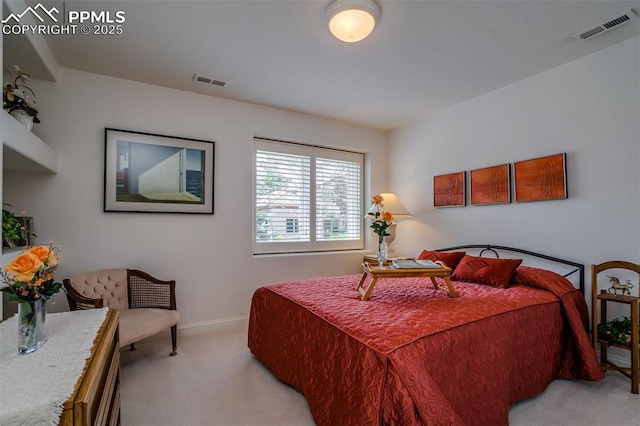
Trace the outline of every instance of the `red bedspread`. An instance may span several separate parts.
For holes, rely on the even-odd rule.
[[[363,302],[355,288],[360,275],[335,277],[285,283],[258,289],[253,297],[249,326],[249,348],[278,378],[300,390],[307,398],[312,415],[319,425],[440,425],[508,425],[508,407],[514,402],[542,392],[553,378],[574,378],[598,380],[603,377],[585,331],[586,307],[583,297],[568,281],[554,273],[520,266],[518,273],[519,284],[504,290],[478,284],[453,282],[461,297],[455,299],[433,289],[428,278],[383,279],[379,281],[369,301]]]

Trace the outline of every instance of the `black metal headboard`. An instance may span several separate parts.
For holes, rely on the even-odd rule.
[[[464,249],[482,249],[480,252],[480,256],[487,251],[493,252],[498,259],[500,254],[495,250],[507,251],[519,253],[529,256],[538,258],[576,268],[563,275],[567,278],[573,274],[578,273],[578,277],[579,287],[583,295],[585,295],[585,266],[582,264],[568,260],[555,257],[523,249],[504,246],[492,245],[485,244],[483,245],[464,245],[438,249],[435,250],[440,252]]]

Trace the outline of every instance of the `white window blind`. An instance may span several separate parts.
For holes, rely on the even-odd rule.
[[[363,154],[290,143],[271,141],[255,138],[254,176],[254,250],[255,254],[356,249],[363,248],[362,174]]]

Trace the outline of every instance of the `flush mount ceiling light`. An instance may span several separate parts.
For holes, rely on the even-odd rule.
[[[333,35],[340,40],[346,42],[357,42],[367,37],[373,30],[380,15],[380,7],[372,0],[336,0],[328,6],[325,12],[330,30]]]

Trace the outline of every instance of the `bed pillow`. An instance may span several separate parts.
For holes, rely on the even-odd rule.
[[[466,255],[457,266],[452,276],[452,280],[473,282],[493,286],[493,287],[507,289],[511,283],[511,280],[517,267],[522,263],[522,259],[503,259],[485,258]]]
[[[417,258],[419,260],[423,260],[440,261],[453,270],[457,267],[458,264],[465,255],[465,252],[441,252],[435,251],[423,250]]]

